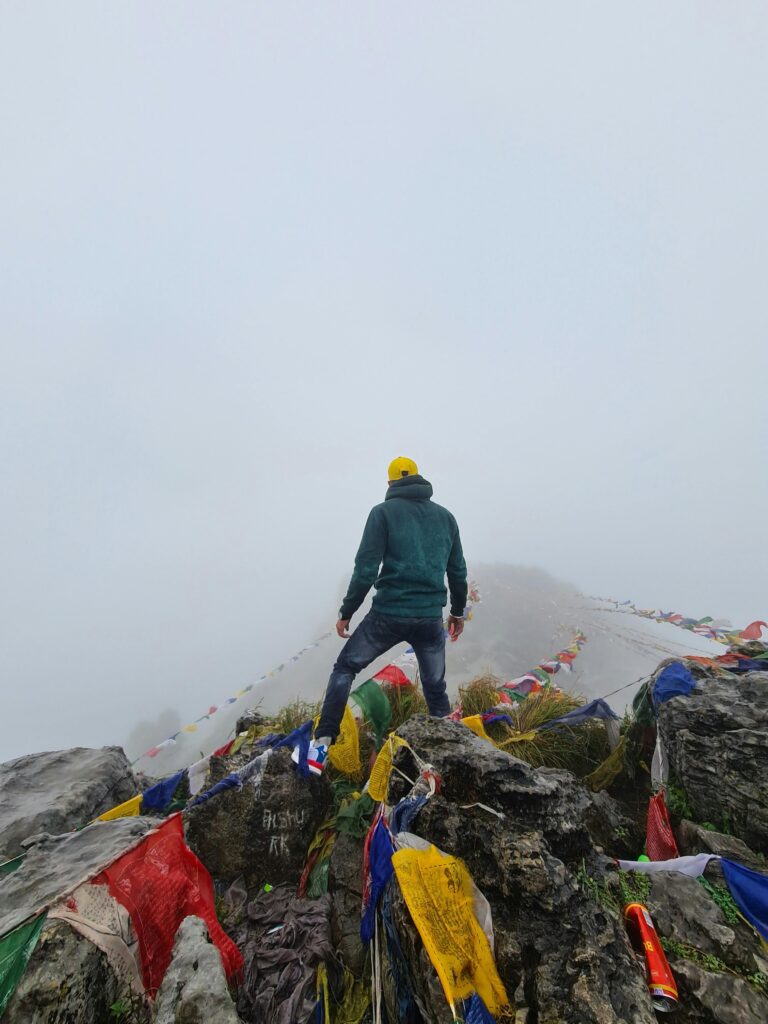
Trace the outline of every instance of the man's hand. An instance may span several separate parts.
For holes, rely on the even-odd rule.
[[[463,631],[464,627],[464,620],[463,616],[459,616],[449,615],[448,622],[448,629],[451,641],[456,641]]]
[[[345,620],[339,619],[336,624],[336,631],[339,637],[346,639],[350,636],[348,630],[350,619]]]

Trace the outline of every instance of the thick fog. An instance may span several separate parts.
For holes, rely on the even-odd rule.
[[[425,2],[414,4],[71,3],[5,3],[0,14],[0,394],[2,598],[0,608],[0,761],[32,750],[126,742],[141,722],[154,724],[153,743],[242,688],[333,627],[367,511],[384,496],[388,460],[411,455],[459,522],[470,568],[506,563],[543,569],[563,588],[744,623],[766,616],[767,295],[768,12],[762,3],[537,4]],[[573,611],[542,627],[535,644],[498,653],[501,632],[530,637],[527,602],[502,601],[496,577],[461,643],[489,642],[463,666],[525,672],[578,623]],[[313,694],[321,691],[340,641],[332,637],[291,669]],[[275,676],[268,695],[298,692],[299,684]],[[480,633],[481,613],[500,626]],[[584,669],[581,689],[599,692]]]

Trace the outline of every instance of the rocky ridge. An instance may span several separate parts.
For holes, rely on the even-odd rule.
[[[706,872],[707,885],[673,871],[625,879],[612,857],[634,858],[641,852],[644,822],[636,811],[648,777],[632,763],[605,792],[594,793],[568,770],[533,766],[493,746],[460,724],[416,716],[396,729],[408,746],[398,750],[386,800],[391,806],[406,796],[426,761],[439,778],[439,789],[407,826],[411,834],[462,860],[491,908],[497,968],[516,1024],[642,1024],[655,1020],[641,960],[630,941],[620,913],[628,883],[649,907],[680,989],[680,1005],[673,1018],[682,1024],[752,1024],[768,1020],[768,968],[755,935],[724,898],[722,871],[714,860]],[[127,998],[103,953],[61,921],[50,920],[3,1018],[14,1024],[99,1024],[111,1020],[131,1024],[153,1017],[160,1024],[249,1024],[269,1020],[292,1024],[285,1007],[301,1021],[316,992],[304,984],[320,960],[326,964],[331,1005],[352,994],[363,1008],[369,987],[370,955],[359,936],[364,838],[371,811],[333,837],[320,890],[295,899],[313,839],[329,822],[361,807],[354,785],[299,777],[286,749],[270,753],[256,785],[245,784],[186,812],[186,840],[214,877],[220,920],[246,953],[246,974],[236,992],[228,989],[217,953],[198,918],[188,918],[179,929],[173,959],[153,1008]],[[670,761],[671,785],[694,820],[673,815],[680,853],[716,852],[763,871],[768,847],[768,794],[756,766],[764,753],[768,715],[768,676],[754,673],[728,682],[703,674],[691,696],[674,698],[659,707],[659,730]],[[65,832],[34,843],[21,869],[0,879],[0,902],[6,923],[23,919],[39,898],[69,889],[147,831],[154,819],[122,819],[67,833],[105,808],[104,785],[71,787],[66,765],[81,772],[74,752],[21,759],[19,779],[33,776],[35,758],[60,766],[40,813],[7,821],[6,856],[13,854],[29,834]],[[398,988],[394,970],[385,971],[382,997],[388,1020],[441,1024],[452,1020],[438,977],[396,885],[388,905],[406,965]],[[112,779],[123,800],[138,790],[117,751],[88,752],[87,762],[112,765]],[[254,755],[246,749],[230,758],[211,758],[207,786],[248,763]],[[638,731],[628,745],[636,761],[649,763],[654,738]],[[292,943],[310,921],[318,959],[307,959]],[[0,768],[0,779],[12,784],[13,762]],[[65,809],[60,806],[64,793],[74,794]]]

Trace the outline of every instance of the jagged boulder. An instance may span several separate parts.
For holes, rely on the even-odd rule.
[[[263,726],[267,720],[255,707],[246,711],[237,721],[235,731],[236,735],[246,731],[253,727]]]
[[[681,1008],[686,1024],[764,1024],[767,1019],[768,1000],[744,979],[729,973],[706,970],[691,961],[671,956],[670,963],[677,982]],[[673,1019],[681,1020],[682,1014],[677,1012]]]
[[[584,820],[593,842],[597,847],[610,851],[613,856],[629,859],[634,859],[638,851],[642,850],[645,840],[644,829],[639,823],[627,816],[618,801],[604,791],[590,793],[591,802],[585,811]]]
[[[768,865],[764,856],[755,853],[741,840],[734,836],[717,832],[683,818],[675,831],[680,852],[686,854],[710,853],[733,860],[759,872],[766,872]]]
[[[257,890],[266,883],[297,882],[305,864],[308,846],[318,827],[327,815],[331,804],[331,788],[326,778],[311,776],[308,780],[299,776],[287,749],[280,749],[269,754],[264,771],[257,776],[258,786],[248,782],[192,809],[187,817],[186,834],[187,842],[217,880],[231,883],[241,877],[249,891]],[[239,765],[233,760],[212,759],[208,785],[213,785]]]
[[[644,977],[620,920],[584,893],[575,876],[583,862],[597,872],[601,865],[585,821],[594,807],[591,795],[569,772],[534,768],[493,747],[457,723],[420,717],[409,720],[398,732],[424,761],[430,762],[442,780],[441,792],[427,803],[411,829],[446,852],[463,858],[474,880],[491,904],[496,938],[496,959],[500,974],[522,1020],[557,1021],[567,1024],[652,1024],[655,1020]],[[416,952],[421,948],[407,914],[397,912],[402,903],[394,898],[393,911],[412,957],[417,956],[423,978],[417,993],[431,1024],[450,1019],[426,958]],[[409,750],[400,750],[395,758],[398,768],[413,779],[418,771]],[[399,795],[400,781],[390,786],[390,800]]]
[[[718,826],[727,824],[729,830],[759,852],[768,853],[768,673],[750,673],[736,680],[711,678],[699,679],[694,690],[687,697],[673,697],[658,708],[658,728],[669,761],[671,780],[681,786],[696,818]]]
[[[650,877],[650,893],[647,904],[659,935],[696,950],[705,955],[715,956],[730,968],[748,974],[759,969],[754,957],[755,941],[752,932],[743,922],[728,923],[720,907],[712,900],[698,880],[676,872],[660,872]],[[768,1000],[764,1005],[765,1020],[768,1020]]]
[[[331,922],[333,942],[345,964],[358,976],[362,976],[367,953],[360,937],[360,922],[362,898],[362,882],[363,840],[344,834],[338,836],[331,855],[329,869],[329,890],[332,900]]]
[[[121,987],[103,952],[63,922],[50,921],[44,927],[26,970],[3,1015],[3,1024],[78,1024],[84,1022],[110,1020],[110,1008],[118,999]]]
[[[229,992],[219,952],[210,942],[205,924],[200,918],[189,916],[181,923],[175,941],[172,959],[157,995],[155,1024],[241,1024]]]
[[[40,833],[60,834],[83,826],[103,812],[135,795],[138,791],[138,785],[122,748],[114,746],[97,749],[80,748],[26,755],[0,764],[0,860],[10,859],[22,851],[21,842],[28,837]]]

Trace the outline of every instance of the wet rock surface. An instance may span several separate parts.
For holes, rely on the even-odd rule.
[[[768,673],[748,673],[735,681],[709,677],[698,680],[694,691],[686,697],[675,697],[660,705],[658,712],[658,727],[670,765],[671,779],[682,787],[697,820],[718,826],[726,824],[729,832],[742,839],[757,852],[768,853]]]
[[[60,834],[85,825],[99,815],[138,793],[138,785],[125,754],[121,747],[105,747],[99,749],[81,748],[27,755],[0,764],[0,861],[12,858],[22,852],[22,840],[40,833]]]

